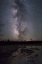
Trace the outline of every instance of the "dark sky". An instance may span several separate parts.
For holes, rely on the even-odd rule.
[[[21,40],[19,39],[23,40],[21,39],[25,40],[29,40],[28,41],[31,39],[36,40],[42,40],[42,0],[13,0],[15,1],[11,0],[0,0],[0,28],[1,26],[0,33],[0,40],[6,39],[7,41],[7,39],[14,40]]]

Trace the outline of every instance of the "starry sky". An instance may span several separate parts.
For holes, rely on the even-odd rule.
[[[6,39],[15,40],[20,40],[18,41],[23,40],[21,41],[25,40],[30,41],[31,39],[34,40],[42,40],[42,0],[0,0],[0,29],[1,27],[0,32],[0,40],[6,40],[4,39],[8,40]]]

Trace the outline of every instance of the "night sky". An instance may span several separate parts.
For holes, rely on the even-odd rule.
[[[1,27],[0,32],[0,40],[6,40],[4,39],[8,40],[6,39],[15,40],[25,40],[30,41],[31,39],[34,40],[42,40],[42,0],[0,0],[0,29]]]

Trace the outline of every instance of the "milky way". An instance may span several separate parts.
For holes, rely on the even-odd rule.
[[[28,40],[26,41],[35,40],[42,40],[42,0],[1,0],[0,3],[1,8],[0,6],[1,10],[0,8],[0,28],[1,26],[0,33],[0,40],[6,40],[4,39],[8,40],[6,39],[15,40]]]
[[[22,0],[13,0],[12,3],[12,8],[13,18],[15,19],[14,23],[15,21],[15,26],[14,33],[16,38],[20,40],[23,40],[23,36],[26,36],[25,33],[27,29],[26,24],[25,16],[24,15],[26,12],[25,5],[24,5]],[[24,21],[25,21],[25,22],[24,23]],[[14,25],[13,26],[14,28]]]

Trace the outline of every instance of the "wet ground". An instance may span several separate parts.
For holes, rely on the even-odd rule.
[[[29,46],[27,45],[28,46],[21,45],[23,46],[19,45],[20,46],[15,45],[11,45],[9,46],[0,46],[0,64],[42,64],[42,46]]]

